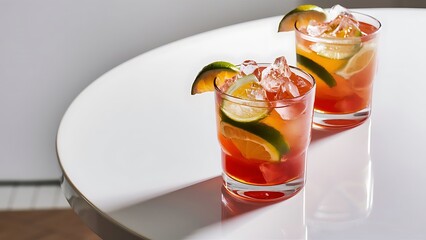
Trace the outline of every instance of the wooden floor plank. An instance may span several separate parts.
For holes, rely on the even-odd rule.
[[[34,240],[32,239],[49,240],[57,239],[66,240],[100,240],[100,238],[85,225],[71,209],[67,209],[65,210],[47,210],[25,211],[0,211],[0,239],[17,240]]]

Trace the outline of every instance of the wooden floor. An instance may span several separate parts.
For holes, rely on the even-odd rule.
[[[53,210],[42,210],[8,211],[0,211],[0,239],[3,240],[97,240],[101,239],[87,227],[84,224],[71,209],[55,209]]]

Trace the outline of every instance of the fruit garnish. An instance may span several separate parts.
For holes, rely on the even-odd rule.
[[[192,95],[196,94],[210,91],[214,91],[214,79],[217,77],[224,80],[232,77],[239,73],[239,68],[233,64],[228,62],[222,61],[217,61],[212,63],[211,63],[202,68],[202,70],[198,74],[195,79],[192,85],[191,92]]]
[[[369,65],[373,58],[375,54],[375,48],[374,44],[366,44],[351,58],[349,60],[345,66],[339,71],[335,72],[339,75],[345,78],[345,79],[349,79],[352,75],[361,71],[367,67]]]
[[[330,87],[334,87],[336,85],[336,81],[334,78],[325,68],[314,61],[302,55],[298,54],[296,54],[296,58],[298,63],[315,74],[316,75]]]
[[[324,43],[315,43],[310,46],[310,49],[315,52],[320,56],[332,59],[344,59],[352,57],[355,54],[360,50],[361,46],[361,44],[340,44],[332,43],[334,44]]]
[[[289,151],[289,147],[280,132],[274,128],[265,124],[258,122],[253,122],[247,123],[241,122],[237,122],[229,118],[225,114],[221,113],[222,121],[220,127],[220,131],[222,131],[223,135],[231,140],[235,146],[246,159],[253,159],[271,161],[276,162],[280,161],[281,157]]]
[[[329,22],[321,22],[323,23],[314,22],[310,23],[306,30],[307,34],[314,37],[318,37],[322,39],[328,39],[332,38],[333,42],[320,41],[310,46],[309,48],[321,56],[332,59],[343,59],[350,58],[360,50],[361,44],[361,38],[363,34],[359,27],[359,23],[351,12],[347,9],[339,5],[336,5],[330,9],[329,16],[334,18]]]
[[[325,12],[322,8],[315,5],[301,5],[286,14],[282,19],[279,24],[278,31],[279,32],[291,31],[295,29],[295,22],[298,28],[308,25],[310,20],[314,20],[318,22],[322,22],[326,20],[327,16]]]
[[[265,101],[266,97],[266,94],[263,89],[258,80],[254,74],[251,74],[238,79],[229,87],[229,89],[225,93],[228,95],[238,98],[229,100],[226,98],[223,99],[222,107],[222,111],[230,118],[236,121],[241,122],[251,122],[260,120],[267,116],[270,110],[268,103]],[[251,100],[246,102],[243,100]]]

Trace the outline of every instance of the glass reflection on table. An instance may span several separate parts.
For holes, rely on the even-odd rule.
[[[341,131],[336,131],[314,130],[312,140],[309,151],[308,170],[308,176],[306,188],[306,214],[308,226],[310,230],[315,231],[315,229],[332,229],[350,226],[359,221],[368,217],[372,209],[373,193],[373,175],[370,151],[371,119],[359,126],[352,129]]]
[[[249,201],[237,198],[229,193],[223,187],[222,194],[222,224],[221,228],[222,236],[226,239],[290,239],[307,240],[307,228],[305,220],[305,192],[303,189],[294,196],[287,200],[275,202],[257,202]]]
[[[351,226],[355,223],[368,217],[372,209],[373,189],[373,174],[370,153],[370,120],[355,128],[343,131],[324,131],[314,130],[311,144],[308,151],[307,185],[299,193],[288,200],[268,203],[246,201],[230,195],[223,186],[221,177],[219,176],[148,199],[140,201],[110,212],[111,216],[129,225],[150,237],[166,239],[173,236],[190,239],[202,239],[208,235],[212,239],[308,239],[308,234],[314,236],[317,232],[331,231]],[[165,227],[169,231],[163,231],[158,225]]]

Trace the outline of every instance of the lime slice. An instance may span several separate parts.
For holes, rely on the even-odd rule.
[[[318,22],[324,22],[327,17],[325,12],[322,8],[315,5],[301,5],[286,14],[282,19],[279,24],[278,32],[292,31],[295,27],[295,23],[297,22],[297,27],[306,26],[310,20],[315,20]]]
[[[336,73],[346,79],[348,79],[353,75],[365,69],[370,63],[374,57],[375,53],[375,45],[373,44],[366,44],[360,49],[358,53],[354,55],[342,69]]]
[[[337,44],[319,43],[315,43],[310,46],[310,49],[315,52],[319,55],[330,59],[344,59],[352,57],[355,54],[360,50],[361,46],[361,44]]]
[[[274,128],[265,124],[257,122],[245,123],[233,121],[224,114],[222,114],[222,121],[220,125],[220,130],[224,136],[230,139],[243,156],[247,159],[253,159],[271,161],[276,162],[280,161],[281,157],[289,151],[289,147],[280,132]]]
[[[242,100],[242,101],[234,100],[229,100],[224,97],[222,104],[222,111],[230,118],[236,121],[241,122],[251,122],[260,120],[267,116],[270,110],[268,102],[265,101],[252,99],[248,96],[250,89],[258,89],[262,88],[257,78],[252,74],[250,74],[235,81],[226,92],[226,94],[237,98]],[[243,101],[244,100],[251,100],[249,101]]]
[[[240,98],[245,99],[251,100],[248,94],[247,90],[254,86],[256,86],[261,87],[257,78],[254,74],[250,74],[236,80],[229,88],[226,92],[229,95]]]
[[[336,85],[336,81],[334,78],[325,68],[314,61],[302,55],[298,54],[296,54],[296,58],[298,63],[306,68],[315,74],[330,87],[334,87]]]
[[[195,79],[192,85],[191,92],[192,95],[209,91],[214,91],[214,85],[213,83],[215,78],[217,77],[223,80],[230,78],[234,76],[239,73],[239,68],[233,64],[228,62],[222,61],[218,61],[209,64],[204,67],[198,74]]]

